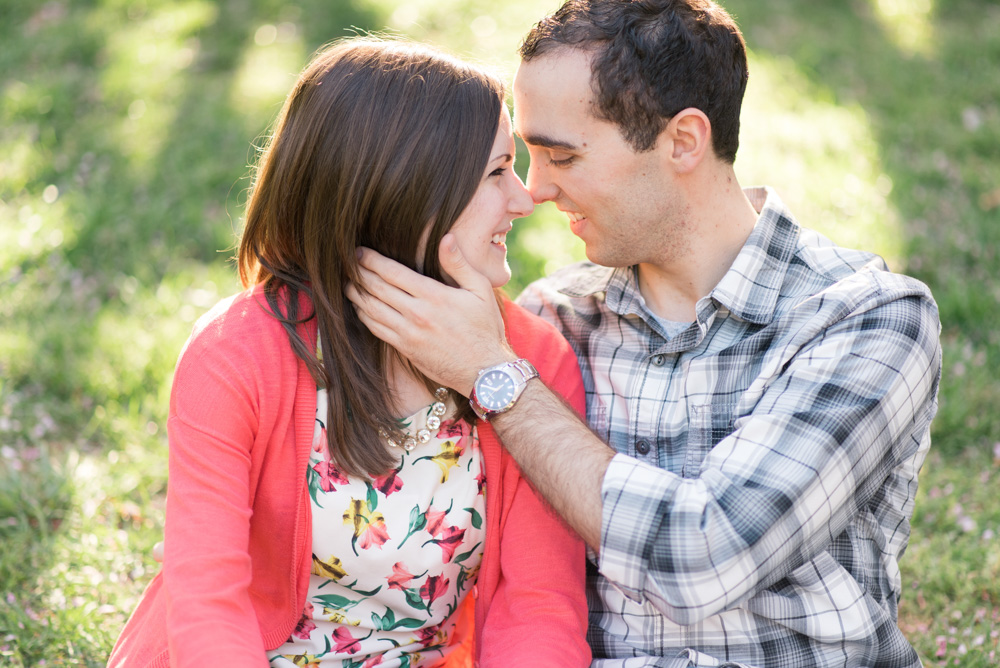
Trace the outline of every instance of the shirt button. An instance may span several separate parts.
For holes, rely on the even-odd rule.
[[[650,444],[647,440],[643,439],[636,442],[635,448],[637,453],[641,455],[647,455],[650,450]]]
[[[651,361],[655,366],[659,367],[664,365],[666,360],[665,355],[659,354],[653,357]]]

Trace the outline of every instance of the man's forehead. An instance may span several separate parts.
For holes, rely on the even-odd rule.
[[[515,73],[512,90],[516,117],[518,105],[522,107],[522,113],[534,114],[535,109],[543,110],[555,107],[561,115],[576,107],[578,111],[589,110],[593,103],[594,97],[592,83],[591,56],[587,53],[576,49],[561,49],[522,62]]]
[[[589,93],[589,88],[580,89],[559,85],[538,85],[546,82],[532,82],[529,88],[519,87],[515,78],[512,114],[514,132],[527,144],[552,148],[574,149],[576,145],[571,129],[596,120],[592,98]]]

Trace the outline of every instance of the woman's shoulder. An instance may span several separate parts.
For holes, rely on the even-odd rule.
[[[256,285],[241,292],[222,299],[196,320],[189,341],[189,345],[197,343],[209,346],[213,341],[236,338],[241,339],[244,333],[267,327],[267,320],[275,320],[265,310],[267,306],[263,293]]]
[[[552,324],[511,301],[504,299],[504,312],[508,339],[515,352],[520,356],[528,358],[537,367],[539,363],[548,361],[557,362],[558,358],[567,355],[575,358],[571,348],[565,338]]]
[[[260,286],[253,286],[241,292],[220,300],[196,321],[190,336],[181,352],[181,357],[201,357],[205,354],[227,356],[255,356],[260,355],[273,356],[276,350],[288,345],[287,335],[281,321],[274,315],[274,311]]]
[[[509,299],[505,298],[503,305],[508,337],[512,344],[516,342],[529,343],[535,341],[539,341],[543,343],[564,340],[562,336],[554,326],[539,316],[527,310]]]

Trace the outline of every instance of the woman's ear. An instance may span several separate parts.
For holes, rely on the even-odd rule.
[[[695,108],[687,108],[674,115],[668,123],[664,131],[666,139],[669,143],[669,159],[677,173],[689,173],[697,167],[711,149],[711,124],[705,113]]]

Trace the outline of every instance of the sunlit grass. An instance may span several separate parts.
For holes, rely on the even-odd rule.
[[[753,51],[750,64],[751,74],[743,110],[741,144],[736,163],[737,174],[744,185],[772,185],[802,225],[818,230],[842,246],[867,249],[880,254],[898,271],[902,266],[903,237],[898,214],[888,197],[894,184],[887,174],[866,113],[860,106],[837,104],[830,92],[807,78],[790,59],[772,57]]]
[[[181,76],[193,63],[200,45],[194,34],[217,19],[218,9],[213,3],[202,0],[188,0],[158,6],[134,19],[125,22],[110,34],[104,53],[108,63],[101,73],[101,94],[120,114],[115,125],[114,140],[118,151],[128,158],[131,168],[147,174],[152,162],[163,152],[170,137],[169,127],[176,121],[178,97],[182,90],[183,81]]]
[[[885,30],[888,37],[903,53],[910,55],[931,56],[935,47],[933,17],[935,9],[935,0],[870,0],[874,14]]]
[[[477,61],[498,71],[510,80],[518,64],[517,48],[523,35],[545,14],[554,10],[562,3],[558,0],[511,0],[503,4],[500,12],[496,3],[485,0],[411,0],[407,2],[384,2],[392,7],[386,27],[397,33],[443,46],[460,55]]]
[[[233,80],[230,95],[231,104],[247,115],[260,118],[274,117],[308,58],[300,31],[293,22],[283,22],[278,25],[266,23],[257,27],[250,43],[244,51]]]

